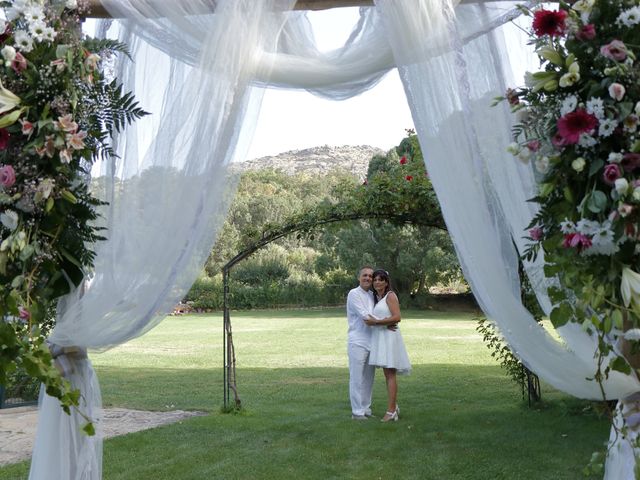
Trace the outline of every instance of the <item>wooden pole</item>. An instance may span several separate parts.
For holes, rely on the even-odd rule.
[[[373,6],[373,0],[298,0],[295,5],[294,10],[310,10],[314,11],[346,7],[350,7]],[[100,0],[88,0],[89,10],[86,16],[88,18],[111,18],[110,14],[103,6]],[[215,8],[215,0],[211,0],[209,5],[203,5],[193,11],[187,13],[198,14],[212,13]],[[146,1],[155,2],[178,1],[180,0],[148,0]]]

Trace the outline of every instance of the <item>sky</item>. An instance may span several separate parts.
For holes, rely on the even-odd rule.
[[[325,145],[335,146],[346,145],[370,145],[387,150],[398,144],[404,137],[406,128],[413,128],[413,122],[397,71],[392,69],[378,85],[359,96],[343,101],[333,101],[320,98],[303,91],[268,89],[265,93],[260,114],[247,158],[251,159],[293,150]],[[340,46],[347,37],[358,18],[358,8],[338,8],[330,10],[308,13],[320,48],[328,50]]]

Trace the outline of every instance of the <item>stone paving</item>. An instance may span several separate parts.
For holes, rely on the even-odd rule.
[[[15,408],[0,409],[0,465],[15,463],[30,458],[36,430],[37,416],[37,407],[17,407]],[[206,415],[202,412],[180,411],[156,412],[133,410],[118,408],[105,408],[104,413],[104,436],[107,438],[148,429],[175,422],[194,416]]]

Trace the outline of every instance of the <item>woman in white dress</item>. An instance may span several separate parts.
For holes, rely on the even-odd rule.
[[[374,296],[376,303],[373,311],[366,323],[373,328],[371,340],[371,346],[369,358],[369,364],[383,368],[388,392],[388,407],[382,422],[395,421],[399,420],[399,409],[397,403],[397,374],[409,374],[411,366],[402,337],[401,333],[397,325],[401,320],[399,301],[397,296],[391,287],[389,275],[385,270],[375,270],[373,276],[373,282]],[[397,328],[390,329],[391,324]]]

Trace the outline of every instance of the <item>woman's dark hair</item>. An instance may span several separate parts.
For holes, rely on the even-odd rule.
[[[381,269],[376,269],[373,273],[373,281],[377,278],[381,278],[382,280],[386,281],[387,285],[384,292],[383,296],[381,298],[385,296],[389,291],[393,291],[391,284],[389,273],[385,270]],[[376,290],[373,288],[374,300],[376,304],[380,299]]]

